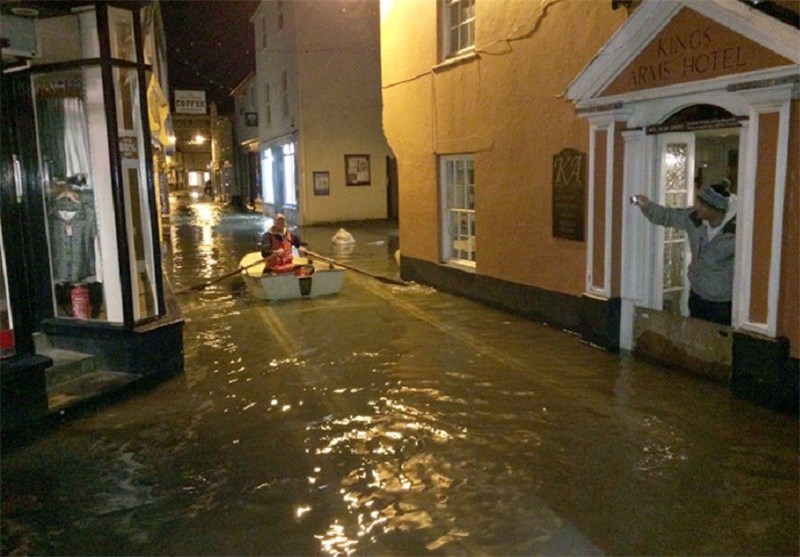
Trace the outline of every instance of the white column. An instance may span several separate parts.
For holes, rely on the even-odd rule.
[[[639,193],[643,193],[648,190],[646,178],[645,133],[642,129],[623,132],[623,139],[625,143],[624,158],[623,194],[625,203],[622,213],[621,269],[621,302],[620,347],[624,350],[634,349],[633,335],[634,313],[636,305],[642,305],[644,294],[643,284],[646,265],[646,254],[645,243],[648,237],[646,223],[637,206],[627,202],[630,196]]]
[[[747,131],[747,153],[743,175],[745,182],[740,185],[741,194],[737,216],[737,235],[742,235],[737,244],[736,291],[741,294],[740,304],[736,305],[734,326],[773,338],[776,334],[780,280],[784,206],[786,183],[790,118],[790,102],[796,88],[796,84],[787,84],[782,86],[742,91],[738,93],[750,104],[750,124]],[[773,194],[773,206],[767,303],[767,316],[765,322],[753,322],[749,316],[752,287],[751,265],[752,260],[756,178],[759,155],[758,146],[760,115],[777,112],[779,118]]]

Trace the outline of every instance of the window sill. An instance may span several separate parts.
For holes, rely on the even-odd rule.
[[[479,58],[478,52],[473,51],[454,56],[443,61],[436,66],[433,67],[433,72],[438,73],[459,65],[470,62]]]
[[[442,262],[443,266],[462,271],[470,273],[476,273],[476,266],[474,262],[469,262],[461,260],[449,260]]]

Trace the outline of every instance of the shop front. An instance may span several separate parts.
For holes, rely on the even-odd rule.
[[[742,2],[644,2],[567,89],[567,96],[590,125],[587,227],[586,296],[619,314],[619,347],[697,372],[711,379],[728,382],[737,395],[769,405],[796,409],[800,341],[798,205],[800,182],[798,177],[800,52],[797,18],[765,13]],[[735,251],[731,286],[732,310],[730,326],[691,318],[688,307],[691,286],[687,271],[692,256],[685,233],[650,224],[631,197],[639,194],[667,207],[691,207],[700,188],[713,184],[726,184],[735,207]]]
[[[40,52],[23,66],[8,68],[4,57],[3,89],[2,202],[3,259],[7,273],[6,319],[15,344],[3,350],[3,427],[48,413],[46,386],[41,378],[51,362],[44,356],[54,349],[91,356],[94,369],[130,374],[133,378],[182,372],[182,316],[162,275],[159,237],[158,184],[154,167],[153,139],[148,113],[148,88],[158,71],[144,47],[161,17],[154,18],[151,2],[74,2],[58,6],[43,2],[40,12],[34,7],[26,16],[37,17]],[[16,396],[30,388],[38,402],[34,410],[17,401]],[[22,382],[6,388],[9,369]]]

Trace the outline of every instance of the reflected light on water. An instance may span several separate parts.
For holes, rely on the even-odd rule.
[[[348,538],[345,532],[345,527],[336,521],[328,527],[327,532],[323,535],[319,535],[315,536],[320,542],[324,553],[336,557],[342,555],[350,555],[355,552],[356,548],[357,540]]]
[[[357,414],[344,417],[329,416],[325,419],[307,424],[306,429],[310,436],[312,453],[321,459],[356,457],[356,462],[340,482],[338,492],[349,513],[357,521],[339,520],[330,525],[326,533],[318,535],[323,553],[330,555],[348,555],[356,551],[356,544],[394,532],[425,531],[438,520],[449,520],[450,513],[448,501],[454,481],[450,476],[451,462],[436,452],[408,452],[411,446],[416,451],[422,446],[438,447],[466,437],[466,428],[449,431],[440,418],[425,405],[407,403],[404,398],[380,397],[368,403],[375,415]],[[438,548],[468,536],[467,532],[461,531],[456,535],[445,535],[434,541]],[[413,391],[433,400],[440,395],[436,390],[417,389]],[[418,501],[433,497],[434,506],[420,505]],[[317,485],[318,473],[307,478],[310,485]],[[395,394],[405,397],[410,392],[403,386]],[[350,389],[337,389],[330,392],[343,394]]]
[[[211,275],[215,269],[217,261],[213,256],[214,247],[213,238],[213,227],[218,224],[219,218],[218,210],[213,205],[205,203],[198,203],[193,205],[195,213],[195,218],[193,224],[200,230],[200,237],[196,247],[204,268],[204,273],[200,274],[206,278]]]

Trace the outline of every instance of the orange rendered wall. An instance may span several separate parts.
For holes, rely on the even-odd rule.
[[[567,147],[589,154],[589,124],[575,114],[574,106],[562,95],[571,81],[591,60],[628,15],[624,10],[611,10],[608,2],[560,2],[532,3],[527,0],[505,0],[500,10],[495,2],[476,2],[476,55],[457,64],[439,65],[436,2],[386,0],[382,2],[382,60],[384,103],[384,132],[398,160],[400,191],[400,245],[402,255],[440,263],[440,231],[437,155],[474,153],[476,182],[477,274],[579,296],[585,289],[586,243],[552,237],[552,156]],[[591,21],[592,25],[581,25],[581,34],[575,34],[576,22]]]
[[[606,213],[606,192],[607,150],[609,138],[607,130],[600,130],[595,133],[594,154],[595,158],[594,175],[593,245],[591,279],[591,285],[601,290],[606,287],[604,274],[605,252],[605,223],[609,217]],[[587,234],[592,234],[592,230],[587,230]]]
[[[765,113],[759,117],[759,129],[756,178],[755,183],[753,232],[751,270],[751,292],[749,317],[752,322],[761,323],[766,322],[767,316],[769,281],[769,271],[771,258],[772,232],[774,205],[775,178],[779,123],[779,113]]]

